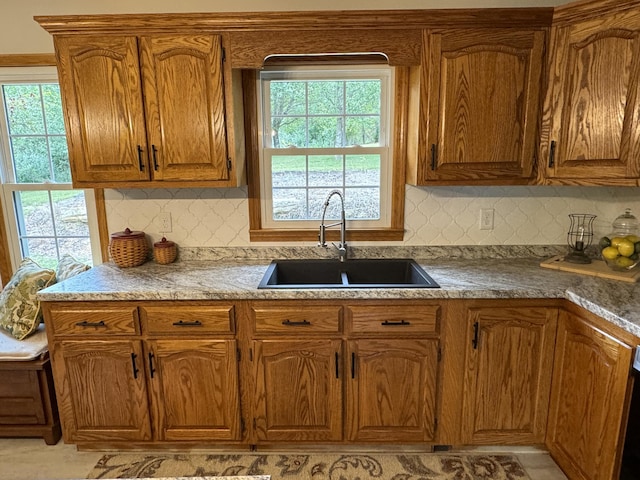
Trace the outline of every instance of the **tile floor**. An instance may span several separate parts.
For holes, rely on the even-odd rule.
[[[57,480],[84,479],[104,452],[79,452],[74,445],[65,445],[61,440],[56,446],[47,446],[42,439],[0,439],[0,480]],[[528,447],[521,448],[511,448],[507,452],[516,454],[527,471],[532,480],[567,480],[546,452]],[[471,451],[488,451],[494,453],[507,451],[499,447],[480,448]]]

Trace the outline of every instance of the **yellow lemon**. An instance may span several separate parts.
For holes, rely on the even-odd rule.
[[[619,244],[624,238],[625,237],[615,236],[611,238],[611,246],[613,247],[617,247]]]
[[[612,246],[611,247],[607,247],[602,250],[602,256],[606,259],[608,260],[612,260],[616,259],[619,255],[618,249]]]
[[[635,250],[635,244],[631,241],[626,239],[622,239],[619,243],[617,247],[618,251],[621,255],[625,257],[629,257],[634,254]]]
[[[626,268],[631,267],[634,263],[635,262],[631,259],[623,256],[622,257],[618,257],[615,262],[618,267]]]
[[[640,241],[640,237],[639,236],[634,234],[629,234],[631,235],[626,235],[624,238],[634,243]]]

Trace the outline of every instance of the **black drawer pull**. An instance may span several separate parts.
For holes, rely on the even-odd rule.
[[[106,323],[102,320],[98,322],[91,322],[84,320],[85,321],[78,322],[77,321],[76,326],[83,327],[106,327]]]
[[[386,326],[402,326],[411,325],[411,322],[405,320],[395,321],[390,321],[386,320],[382,322],[381,321],[381,325]]]
[[[292,321],[287,319],[282,322],[283,325],[288,326],[307,326],[311,325],[311,323],[305,319],[306,320],[298,321]]]
[[[199,320],[191,321],[185,321],[181,320],[173,323],[173,326],[178,326],[182,327],[183,326],[187,327],[192,326],[202,326],[202,324]]]
[[[150,352],[149,354],[148,352],[149,367],[150,377],[153,378],[154,378],[154,374],[156,371],[153,364],[154,360],[154,354]]]
[[[139,164],[139,169],[141,172],[144,171],[144,164],[142,154],[143,154],[143,150],[141,146],[139,145],[138,144],[137,149]]]
[[[134,379],[137,379],[139,370],[137,367],[136,362],[137,355],[135,353],[131,353],[131,357],[133,374]]]

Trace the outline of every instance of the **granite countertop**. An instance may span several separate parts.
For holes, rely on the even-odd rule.
[[[258,285],[272,258],[291,258],[291,252],[271,251],[263,255],[245,254],[209,256],[187,252],[181,253],[181,260],[168,265],[159,265],[151,261],[138,267],[122,269],[111,263],[104,264],[41,291],[38,296],[43,301],[192,300],[288,299],[425,299],[564,298],[640,337],[640,285],[541,268],[540,262],[558,253],[557,249],[544,248],[514,252],[501,258],[496,255],[488,257],[486,251],[463,251],[459,249],[448,253],[405,249],[388,251],[394,258],[414,258],[442,288],[310,289],[257,289]],[[530,254],[526,256],[513,256],[521,253]]]

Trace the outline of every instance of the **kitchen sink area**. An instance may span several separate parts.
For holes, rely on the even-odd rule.
[[[412,259],[388,259],[355,259],[344,261],[329,259],[307,259],[275,260],[271,262],[258,286],[261,289],[360,288],[437,288],[441,287]]]

